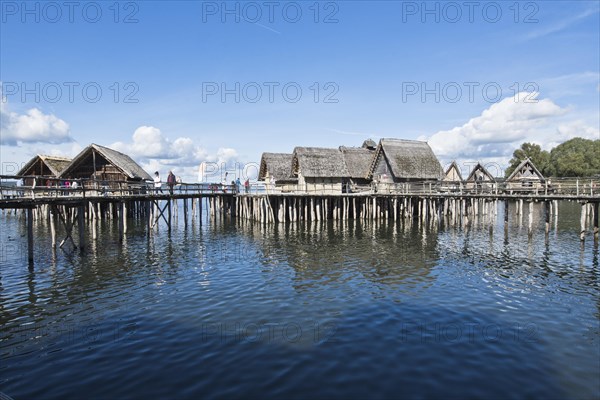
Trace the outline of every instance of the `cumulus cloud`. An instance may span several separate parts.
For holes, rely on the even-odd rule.
[[[37,108],[33,108],[22,114],[10,111],[7,104],[4,100],[0,100],[0,144],[4,145],[15,146],[21,143],[39,143],[58,144],[71,142],[72,138],[69,135],[70,129],[68,123],[52,114],[46,114]]]
[[[430,136],[422,136],[421,140],[427,140],[433,150],[443,162],[447,163],[454,160],[467,164],[471,161],[476,160],[495,163],[506,166],[514,150],[524,142],[534,142],[548,150],[560,143],[577,136],[593,139],[598,139],[600,135],[598,128],[591,127],[581,120],[566,120],[570,110],[559,106],[549,99],[538,100],[539,94],[529,95],[525,93],[519,93],[512,97],[506,98],[485,110],[478,116],[461,125],[448,130],[439,131]]]
[[[210,163],[219,167],[212,167],[216,170],[235,170],[238,154],[234,148],[219,148],[215,154],[209,154],[207,150],[189,137],[179,137],[173,140],[165,136],[158,128],[151,126],[139,126],[133,134],[131,142],[115,142],[110,147],[129,155],[141,165],[146,171],[151,172],[157,171],[165,173],[171,170],[188,182],[193,182],[197,180],[199,166],[203,163]],[[215,181],[217,176],[215,173]]]

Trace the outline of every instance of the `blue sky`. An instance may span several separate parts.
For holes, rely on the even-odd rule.
[[[0,45],[0,79],[3,93],[0,156],[5,174],[38,153],[72,156],[92,142],[125,151],[150,171],[172,169],[189,180],[196,179],[199,162],[258,163],[262,151],[291,152],[295,146],[359,146],[364,139],[387,137],[427,140],[444,163],[456,159],[464,163],[480,160],[505,166],[513,150],[526,140],[549,148],[574,136],[600,139],[600,14],[598,1],[448,2],[373,1],[243,2],[182,1],[82,2],[2,2],[1,6]]]

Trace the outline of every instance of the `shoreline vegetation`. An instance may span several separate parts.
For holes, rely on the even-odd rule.
[[[542,150],[540,145],[532,143],[526,142],[521,145],[519,149],[515,150],[509,165],[505,172],[505,177],[509,177],[522,161],[528,158],[536,165],[542,175],[548,178],[557,177],[585,177],[600,176],[600,139],[596,140],[592,140],[576,137],[560,144],[548,151]]]

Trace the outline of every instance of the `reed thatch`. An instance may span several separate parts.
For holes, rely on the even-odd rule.
[[[371,139],[368,139],[363,142],[362,147],[371,150],[375,150],[377,146],[377,143]]]
[[[291,168],[293,155],[286,153],[263,153],[261,159],[259,174],[258,179],[262,181],[266,180],[268,176],[274,178],[276,182],[290,182],[297,181],[297,178],[292,177],[291,172]]]
[[[151,176],[145,171],[133,160],[129,156],[109,148],[95,144],[91,144],[79,153],[63,171],[60,175],[61,178],[93,178],[112,181],[124,180],[131,181],[152,180]]]
[[[363,179],[367,176],[375,155],[375,151],[371,150],[366,147],[350,147],[340,146],[339,149],[343,156],[348,176],[353,179]]]
[[[306,178],[345,178],[349,176],[342,152],[338,149],[309,147],[295,147],[292,160],[292,176],[296,177],[300,174]]]
[[[489,182],[496,182],[496,180],[479,161],[471,172],[466,180],[468,182],[480,181]],[[478,178],[481,177],[481,179]]]
[[[20,176],[34,176],[34,175],[46,177],[58,177],[62,171],[66,168],[71,161],[70,158],[45,155],[36,155],[27,163],[21,169],[17,174]]]
[[[375,175],[380,163],[387,163],[390,172],[394,181],[413,180],[440,180],[443,176],[443,170],[440,163],[427,142],[401,139],[386,138],[380,140],[374,159],[369,172],[369,179]]]
[[[541,182],[545,182],[545,178],[529,158],[526,158],[520,163],[506,180],[506,182],[516,181],[523,180],[538,180]]]
[[[464,181],[463,180],[460,169],[455,161],[453,161],[447,169],[444,175],[444,181],[460,182]]]

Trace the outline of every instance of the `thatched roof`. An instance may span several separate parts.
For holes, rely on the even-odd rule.
[[[69,165],[60,175],[62,177],[68,177],[71,172],[77,169],[82,162],[95,151],[107,160],[111,164],[115,166],[119,170],[130,179],[137,180],[152,180],[151,176],[145,171],[132,159],[129,156],[109,148],[95,144],[91,144],[79,153],[72,161]]]
[[[405,179],[432,179],[437,180],[442,178],[443,174],[443,170],[437,158],[430,147],[427,142],[420,141],[386,138],[388,139],[381,139],[376,151],[377,153],[373,160],[369,174],[371,178],[379,161],[383,156],[387,160],[394,178]]]
[[[377,143],[371,139],[368,139],[363,142],[362,147],[367,149],[374,150],[376,149],[377,145]]]
[[[520,163],[506,180],[507,182],[514,181],[521,179],[538,179],[544,183],[545,179],[541,173],[529,158],[526,158]]]
[[[258,180],[265,180],[268,172],[268,175],[273,176],[276,182],[287,181],[291,181],[297,179],[292,177],[291,172],[292,159],[293,155],[285,153],[263,153],[261,159],[259,174]]]
[[[479,161],[478,163],[473,169],[466,180],[467,181],[469,182],[476,181],[475,177],[480,175],[483,179],[481,180],[486,181],[496,182],[496,180]]]
[[[52,176],[57,177],[68,165],[71,161],[71,158],[53,156],[47,155],[36,155],[16,174],[22,176],[35,175],[39,174],[33,170],[37,162],[39,162],[45,165],[51,172]]]
[[[375,150],[370,150],[365,147],[350,147],[340,146],[339,149],[342,153],[348,174],[349,177],[354,179],[363,178],[367,176],[375,154]]]
[[[309,147],[295,147],[292,162],[292,175],[297,177],[300,172],[304,177],[319,178],[343,178],[349,176],[342,152],[338,149]]]
[[[457,164],[454,160],[447,169],[444,175],[444,181],[463,181],[462,175],[460,169]]]

